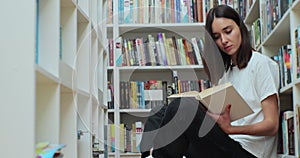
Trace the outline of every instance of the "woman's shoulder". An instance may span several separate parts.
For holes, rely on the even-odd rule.
[[[267,60],[265,59],[268,58],[267,56],[259,52],[255,51],[254,52],[253,50],[252,55],[254,58],[254,59],[259,60],[259,59],[263,60]]]
[[[253,51],[252,56],[252,60],[254,60],[254,63],[258,63],[262,62],[263,63],[276,64],[276,62],[272,59],[266,55],[256,51]]]
[[[275,61],[266,55],[263,54],[259,52],[253,51],[252,58],[252,60],[251,58],[253,64],[257,67],[272,67],[272,69],[275,68],[273,69],[277,69],[278,65],[276,61]]]

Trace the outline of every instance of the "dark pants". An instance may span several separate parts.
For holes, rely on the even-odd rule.
[[[184,98],[180,99],[176,99],[169,104],[166,110],[159,129],[156,134],[151,144],[153,143],[154,150],[153,154],[154,158],[182,158],[183,155],[189,158],[197,158],[201,157],[206,158],[253,158],[254,156],[242,148],[240,144],[232,139],[225,133],[222,130],[205,112],[202,105],[196,99],[192,98]]]

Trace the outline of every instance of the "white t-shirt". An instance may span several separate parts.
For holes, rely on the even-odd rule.
[[[278,64],[274,61],[268,57],[257,52],[253,52],[252,56],[246,68],[240,70],[236,65],[224,75],[220,82],[230,81],[240,94],[250,106],[254,112],[254,113],[248,116],[238,120],[232,122],[232,125],[244,125],[253,124],[262,121],[264,117],[261,105],[261,101],[273,94],[278,94],[279,84],[279,71]],[[237,141],[241,144],[243,148],[257,157],[262,158],[275,158],[277,154],[277,141],[276,136],[262,136],[240,135],[228,135],[233,139]]]

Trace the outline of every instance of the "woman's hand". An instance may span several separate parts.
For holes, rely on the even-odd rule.
[[[219,126],[225,133],[230,134],[231,123],[230,114],[231,105],[229,104],[227,104],[224,113],[220,114],[216,114],[209,112],[206,113],[211,116],[218,124]]]
[[[232,105],[227,105],[223,114],[215,114],[208,112],[206,113],[209,115],[217,122],[219,126],[225,133],[230,134],[244,134],[248,135],[267,136],[273,136],[277,134],[278,129],[279,125],[278,112],[278,105],[277,96],[278,95],[274,94],[264,99],[261,103],[263,113],[264,117],[262,121],[253,124],[237,126],[233,126],[231,125],[230,116],[230,106]]]

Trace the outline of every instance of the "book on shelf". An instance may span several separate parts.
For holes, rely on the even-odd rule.
[[[190,97],[194,97],[202,103],[205,107],[209,111],[213,113],[220,114],[224,112],[226,107],[226,105],[231,104],[231,108],[230,115],[231,121],[234,121],[242,118],[253,113],[252,109],[249,106],[230,82],[226,82],[228,83],[220,84],[219,85],[209,88],[208,88],[200,92],[196,91],[190,91],[169,96],[168,98],[175,98]]]
[[[286,110],[288,111],[283,111],[281,115],[282,115],[281,121],[282,129],[282,147],[281,151],[283,154],[294,155],[295,153],[295,149],[294,132],[294,112],[291,110]]]
[[[116,66],[122,66],[122,61],[123,63],[122,58],[122,37],[119,37],[115,39],[115,47],[114,45],[115,53],[114,55]]]
[[[300,25],[295,29],[294,33],[295,37],[295,42],[296,58],[296,74],[297,78],[300,78]]]
[[[62,158],[63,156],[63,152],[62,154],[61,149],[65,147],[67,145],[63,144],[52,144],[48,142],[40,142],[36,144],[36,158]]]

